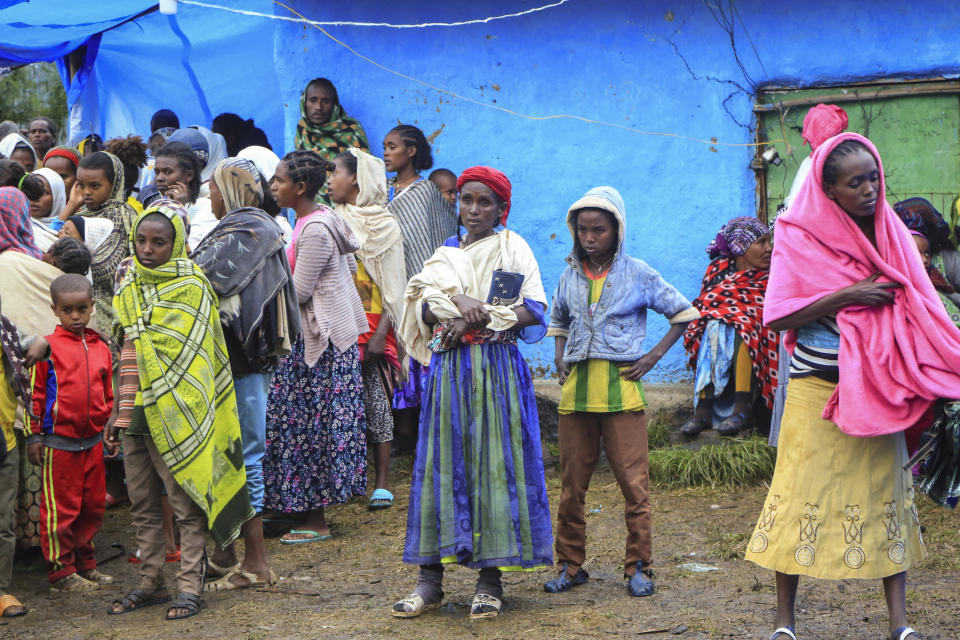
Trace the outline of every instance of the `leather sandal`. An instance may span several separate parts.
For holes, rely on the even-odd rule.
[[[200,612],[202,604],[201,596],[186,592],[180,592],[176,598],[169,604],[165,619],[169,621],[176,620],[180,620],[195,616]],[[176,614],[177,609],[185,609],[188,613]]]
[[[474,597],[471,607],[470,619],[483,619],[496,617],[500,614],[502,606],[502,600],[494,596],[488,594],[478,593]]]
[[[425,602],[419,594],[414,593],[395,603],[392,608],[391,615],[398,618],[409,618],[416,617],[430,610],[435,609],[440,607],[442,602],[442,595],[440,600],[429,603]]]
[[[568,591],[574,587],[585,583],[589,579],[589,575],[583,568],[578,568],[577,573],[572,577],[568,577],[568,563],[563,563],[557,577],[544,584],[544,590],[549,593],[560,593]]]
[[[636,597],[643,597],[652,595],[655,591],[654,583],[652,581],[653,574],[652,570],[648,568],[644,568],[642,561],[636,563],[636,570],[633,576],[628,579],[627,588],[631,596]]]

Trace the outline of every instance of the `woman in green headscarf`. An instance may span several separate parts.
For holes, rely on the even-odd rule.
[[[120,359],[119,400],[116,421],[105,428],[104,441],[110,456],[116,455],[119,443],[117,429],[124,430],[123,445],[127,484],[141,557],[139,586],[121,600],[114,601],[110,613],[119,614],[170,599],[163,585],[164,544],[160,490],[162,484],[176,515],[181,535],[181,569],[178,575],[179,594],[168,610],[167,619],[187,618],[199,612],[203,578],[205,534],[207,528],[218,545],[225,548],[238,536],[242,524],[255,515],[248,496],[235,392],[219,311],[217,295],[200,268],[188,259],[185,248],[184,210],[179,203],[160,199],[135,220],[130,236],[130,249],[135,258],[113,300],[117,321],[123,331],[123,348]]]
[[[297,126],[295,145],[297,150],[312,150],[331,163],[337,155],[351,147],[355,147],[369,152],[369,145],[365,131],[358,121],[346,115],[340,102],[337,91],[332,82],[325,78],[315,78],[308,83],[301,97],[300,104],[301,118]],[[316,197],[317,202],[329,204],[326,182],[321,188]]]

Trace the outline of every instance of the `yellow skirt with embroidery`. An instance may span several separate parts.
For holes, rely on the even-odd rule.
[[[775,473],[764,505],[744,558],[768,569],[824,579],[876,579],[903,572],[925,556],[916,507],[911,473],[902,469],[908,459],[903,434],[864,438],[845,435],[835,424],[820,417],[836,385],[814,377],[790,379],[780,433]]]

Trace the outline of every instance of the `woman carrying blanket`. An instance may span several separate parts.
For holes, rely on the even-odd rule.
[[[704,276],[700,296],[692,302],[700,313],[700,318],[689,324],[684,334],[684,345],[689,357],[689,365],[696,370],[694,394],[695,416],[680,429],[687,437],[694,437],[717,421],[719,435],[735,435],[750,424],[757,391],[768,408],[772,408],[777,381],[779,337],[777,333],[762,326],[762,310],[769,272],[772,249],[769,228],[755,217],[736,217],[725,224],[707,250],[712,260]]]
[[[119,445],[118,430],[123,430],[124,464],[141,559],[139,586],[108,610],[113,615],[170,600],[161,576],[165,555],[160,489],[164,488],[176,515],[181,535],[181,562],[178,576],[179,593],[166,614],[168,620],[191,617],[200,611],[203,580],[206,530],[220,547],[226,547],[239,535],[242,524],[255,515],[247,493],[242,442],[235,395],[216,294],[201,270],[186,255],[182,208],[177,202],[161,200],[144,211],[134,223],[129,241],[134,260],[114,298],[116,318],[125,335],[121,357],[117,419],[104,430],[105,447],[115,457]]]
[[[466,235],[448,239],[408,284],[400,335],[412,356],[431,367],[425,385],[409,506],[404,561],[421,567],[414,593],[392,606],[395,617],[413,617],[441,604],[444,564],[459,564],[480,570],[470,618],[497,617],[502,605],[501,571],[538,569],[552,564],[552,535],[541,453],[538,417],[529,369],[516,345],[518,339],[534,343],[546,334],[546,300],[536,259],[526,242],[518,234],[494,228],[505,223],[510,209],[511,184],[504,174],[487,166],[464,170],[458,181],[461,214]],[[491,297],[494,287],[502,297]]]
[[[883,579],[891,634],[893,640],[917,640],[921,637],[906,625],[905,602],[906,570],[922,559],[924,552],[910,471],[903,469],[908,457],[903,433],[915,425],[936,399],[955,397],[960,389],[960,330],[951,323],[925,270],[910,234],[884,199],[885,185],[879,154],[872,143],[858,134],[844,132],[816,149],[811,174],[788,212],[779,218],[763,320],[773,330],[786,331],[786,345],[791,354],[790,379],[780,431],[776,469],[765,504],[747,548],[746,559],[776,571],[777,601],[774,640],[794,639],[794,602],[800,574],[825,579]]]
[[[262,210],[263,190],[259,171],[249,160],[229,157],[217,166],[209,183],[212,211],[220,222],[191,254],[191,259],[204,271],[219,299],[221,321],[235,385],[248,491],[256,516],[243,525],[244,562],[219,579],[206,585],[208,590],[228,590],[270,584],[276,580],[268,566],[264,545],[262,519],[264,488],[262,466],[266,443],[267,395],[273,373],[281,357],[287,355],[300,331],[298,304],[280,230],[272,217]],[[232,567],[237,564],[234,549],[220,549],[211,559],[211,566]]]

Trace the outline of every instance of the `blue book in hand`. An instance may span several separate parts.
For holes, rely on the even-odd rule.
[[[525,277],[523,274],[499,270],[494,270],[491,285],[487,299],[487,303],[497,306],[509,306],[513,304],[518,300]]]

